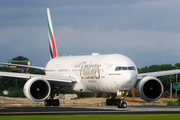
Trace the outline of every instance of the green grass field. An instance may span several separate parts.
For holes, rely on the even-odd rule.
[[[59,116],[60,115],[54,116],[2,116],[1,115],[0,120],[176,120],[180,119],[180,114],[169,114],[167,115],[69,115],[65,116],[67,115]]]

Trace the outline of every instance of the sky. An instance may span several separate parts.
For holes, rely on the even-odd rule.
[[[118,54],[122,54],[130,58],[136,65],[139,68],[156,64],[158,65],[163,64],[171,64],[180,63],[180,6],[180,0],[102,0],[28,0],[15,0],[11,1],[5,0],[0,0],[0,62],[6,62],[18,56],[24,56],[31,60],[33,66],[45,66],[46,62],[50,60],[49,52],[47,18],[46,8],[50,8],[53,27],[59,56],[78,55],[89,55],[93,53],[108,54],[116,53]]]

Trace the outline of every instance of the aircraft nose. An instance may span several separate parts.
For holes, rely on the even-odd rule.
[[[121,79],[120,79],[116,82],[118,83],[117,86],[118,84],[118,89],[121,90],[128,90],[132,89],[132,86],[133,88],[137,80],[137,73],[133,72],[128,72],[123,74],[122,73]]]
[[[125,74],[124,77],[126,82],[129,83],[130,83],[134,82],[137,78],[137,74],[134,72],[129,72]]]

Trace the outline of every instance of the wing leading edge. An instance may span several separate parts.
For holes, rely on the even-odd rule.
[[[0,76],[8,77],[21,78],[29,79],[35,77],[39,78],[43,78],[47,80],[50,84],[54,84],[59,85],[66,87],[66,86],[73,85],[75,82],[76,84],[76,79],[72,77],[56,77],[44,75],[31,74],[23,73],[6,72],[0,72]]]
[[[170,70],[164,71],[154,72],[144,73],[138,74],[137,79],[141,79],[146,76],[150,76],[157,77],[165,76],[169,75],[180,74],[180,69],[176,69],[178,70]]]

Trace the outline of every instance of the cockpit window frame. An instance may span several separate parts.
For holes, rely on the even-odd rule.
[[[115,71],[118,71],[122,69],[122,67],[117,67],[116,66]]]
[[[134,71],[132,70],[136,71],[135,67],[133,66],[126,66],[128,67],[124,66],[117,66],[115,69],[115,71],[121,71],[119,70],[125,71],[129,70],[130,71]]]

